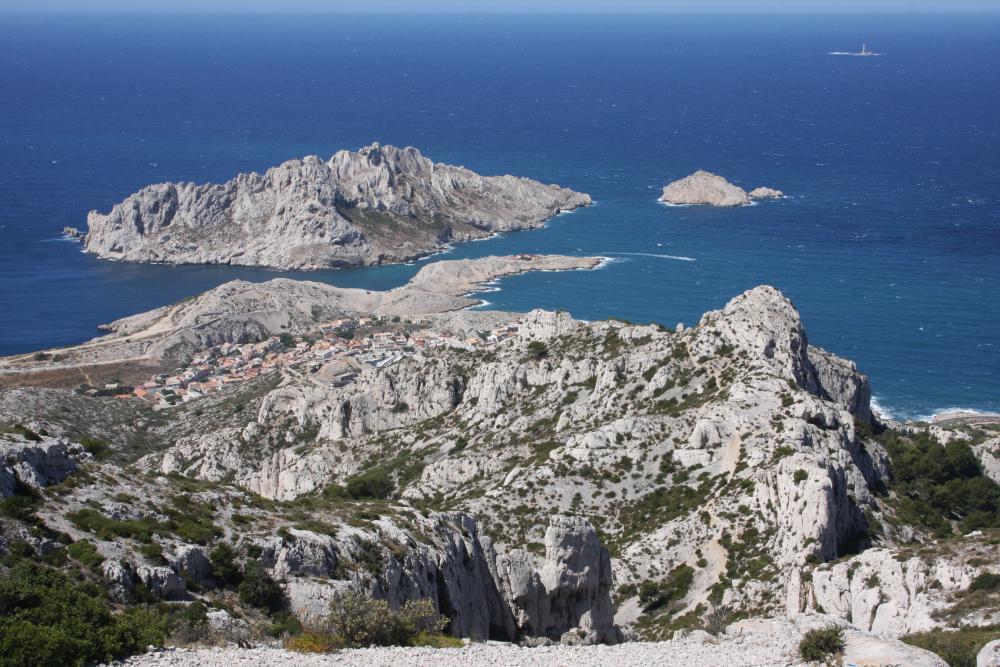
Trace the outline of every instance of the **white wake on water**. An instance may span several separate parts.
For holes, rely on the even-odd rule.
[[[685,256],[652,253],[634,252],[618,252],[616,253],[606,253],[607,255],[612,256],[624,255],[631,256],[641,256],[673,260],[680,261],[693,262],[697,261],[696,258]]]

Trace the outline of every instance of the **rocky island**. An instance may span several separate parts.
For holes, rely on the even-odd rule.
[[[105,213],[91,211],[83,240],[85,251],[109,260],[182,264],[224,264],[291,269],[316,269],[407,261],[441,249],[449,242],[486,238],[496,233],[536,228],[556,214],[591,204],[589,195],[515,176],[481,176],[465,168],[432,162],[413,147],[401,148],[375,143],[356,152],[341,150],[326,161],[314,156],[288,161],[263,173],[242,174],[223,184],[164,183],[145,187]]]
[[[763,285],[739,295],[692,326],[578,321],[565,312],[502,313],[462,310],[466,291],[493,277],[533,269],[593,268],[599,258],[519,257],[432,264],[397,291],[371,292],[289,280],[230,283],[187,301],[113,323],[111,335],[76,348],[5,361],[7,373],[75,363],[76,390],[19,385],[0,390],[0,569],[8,586],[30,586],[44,566],[49,588],[128,611],[100,616],[117,656],[153,645],[228,645],[222,650],[166,650],[132,658],[131,665],[321,664],[321,658],[292,653],[396,642],[424,647],[352,649],[337,655],[346,664],[433,662],[437,664],[799,664],[814,659],[810,641],[859,664],[946,665],[928,649],[958,637],[974,655],[995,633],[1000,618],[998,428],[995,421],[956,419],[933,425],[891,422],[872,412],[868,378],[851,362],[811,345],[797,309],[779,290]],[[95,382],[94,347],[159,362],[158,373],[133,387]],[[411,628],[431,628],[423,635],[386,635],[386,627]],[[382,619],[346,624],[345,608],[358,619]]]
[[[659,201],[674,205],[708,205],[722,207],[748,206],[755,198],[779,198],[784,195],[781,191],[763,187],[756,188],[749,193],[718,175],[700,170],[688,176],[673,182],[664,187]]]

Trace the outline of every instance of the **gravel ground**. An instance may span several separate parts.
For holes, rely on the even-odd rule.
[[[713,644],[696,638],[665,642],[633,642],[612,646],[569,647],[563,646],[528,648],[499,643],[472,644],[460,649],[398,648],[345,649],[329,655],[303,654],[272,648],[237,649],[229,648],[193,650],[169,649],[134,657],[120,664],[130,667],[311,667],[332,665],[365,667],[404,666],[465,667],[470,665],[503,667],[514,666],[617,667],[643,667],[649,665],[667,665],[679,667],[762,667],[794,665],[800,662],[793,658],[788,641],[773,636],[765,639],[732,637]]]
[[[406,648],[401,647],[342,650],[331,654],[300,654],[277,648],[222,648],[154,650],[115,664],[116,667],[313,667],[333,665],[349,667],[464,667],[468,666],[511,667],[637,667],[658,666],[683,667],[805,667],[798,656],[798,644],[804,633],[811,629],[838,626],[844,630],[845,645],[840,664],[875,665],[904,665],[908,667],[948,667],[938,656],[891,639],[881,639],[828,616],[804,614],[791,619],[749,619],[733,624],[718,638],[698,630],[670,642],[629,642],[613,646],[574,647],[557,645],[548,647],[526,648],[513,644],[493,642],[469,644],[459,649]]]

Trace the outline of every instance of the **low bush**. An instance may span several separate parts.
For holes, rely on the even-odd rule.
[[[964,628],[952,631],[948,630],[936,630],[899,637],[904,642],[932,652],[939,656],[951,667],[976,667],[978,652],[989,642],[996,639],[1000,639],[1000,626],[976,628]]]
[[[80,540],[69,545],[65,548],[70,556],[82,564],[92,569],[96,569],[103,563],[104,559],[98,552],[95,546],[87,540]]]
[[[310,631],[306,631],[299,635],[291,637],[284,642],[285,648],[294,651],[302,653],[329,653],[335,650],[348,647],[346,643],[341,637]]]
[[[163,636],[158,627],[133,613],[118,614],[112,611],[108,604],[105,592],[92,583],[74,581],[58,571],[29,562],[22,562],[13,567],[0,581],[0,667],[55,666],[88,664],[108,661],[142,651],[148,645],[162,645]]]
[[[640,604],[644,612],[648,613],[667,606],[672,602],[680,600],[686,596],[694,579],[694,569],[686,564],[681,564],[673,569],[664,581],[658,582],[649,580],[643,581],[638,590]]]
[[[214,547],[209,554],[209,558],[211,565],[211,576],[224,586],[232,586],[237,585],[242,581],[243,577],[242,573],[235,559],[236,557],[235,553],[229,544],[222,542]]]
[[[527,351],[530,358],[537,359],[542,359],[548,355],[548,351],[547,346],[543,342],[535,340],[530,342],[527,346]]]
[[[431,634],[424,632],[414,637],[410,643],[411,646],[419,647],[442,648],[463,648],[464,642],[459,638],[441,634]]]
[[[345,647],[390,646],[418,646],[445,647],[462,646],[461,641],[441,634],[449,622],[446,616],[440,615],[431,599],[409,600],[398,610],[392,610],[387,601],[368,597],[360,593],[348,592],[337,596],[331,603],[329,615],[319,627],[311,628],[298,637],[287,640],[285,644],[288,649],[306,652],[326,652]]]
[[[968,592],[973,593],[979,591],[995,591],[1000,590],[1000,574],[996,574],[988,572],[984,572],[975,577],[968,588]]]
[[[346,487],[347,494],[354,499],[362,499],[367,498],[384,499],[389,497],[393,492],[394,484],[385,472],[381,470],[376,470],[358,475],[348,480]]]
[[[247,567],[242,580],[237,589],[240,601],[250,606],[272,612],[280,611],[285,605],[285,600],[283,592],[279,585],[258,565]]]
[[[843,651],[844,645],[843,631],[836,627],[827,627],[829,628],[816,629],[808,631],[800,642],[798,648],[800,656],[807,661],[822,661]]]

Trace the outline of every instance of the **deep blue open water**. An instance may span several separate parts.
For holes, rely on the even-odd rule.
[[[558,217],[547,228],[465,245],[431,260],[516,252],[611,254],[619,259],[601,271],[527,275],[501,281],[501,291],[483,295],[500,309],[565,308],[578,317],[690,323],[754,284],[771,283],[785,291],[801,310],[812,342],[855,360],[871,376],[878,402],[897,416],[918,416],[948,407],[1000,409],[1000,15],[972,16],[465,16],[185,17],[0,15],[0,355],[74,343],[96,336],[96,324],[178,300],[233,278],[264,280],[280,274],[256,269],[125,265],[94,260],[57,236],[63,225],[84,226],[88,209],[105,209],[148,182],[217,181],[306,154],[328,155],[374,141],[417,146],[436,161],[459,163],[485,174],[510,172],[587,191],[598,203],[590,209]],[[779,187],[793,197],[738,210],[670,208],[655,203],[662,184],[702,167],[743,185]],[[297,274],[339,285],[382,289],[405,283],[416,265]],[[835,57],[825,52],[857,49],[864,40],[884,57]]]

